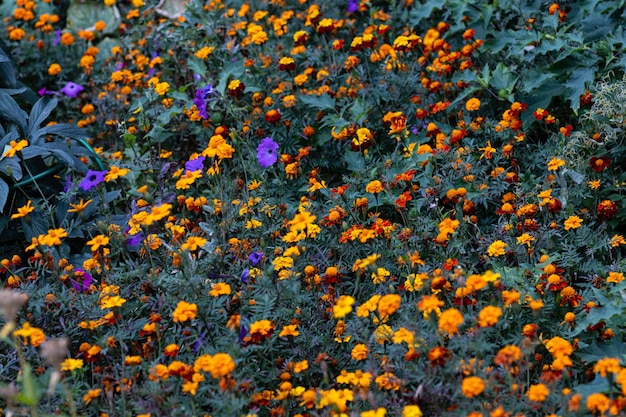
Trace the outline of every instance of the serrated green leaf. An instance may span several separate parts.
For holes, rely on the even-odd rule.
[[[585,93],[587,83],[593,83],[595,76],[595,67],[581,67],[572,71],[565,85],[571,93],[567,97],[571,102],[570,106],[577,115],[578,110],[580,107],[580,96]]]
[[[310,106],[321,110],[334,109],[335,107],[335,100],[328,95],[324,94],[320,96],[310,95],[304,95],[299,97],[299,100],[303,103]]]

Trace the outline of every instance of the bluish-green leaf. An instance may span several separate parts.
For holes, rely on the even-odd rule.
[[[49,116],[52,111],[56,107],[57,103],[57,99],[44,96],[38,100],[35,104],[32,109],[29,117],[28,130],[30,132],[35,129],[39,127]]]
[[[21,132],[25,132],[27,125],[27,113],[21,109],[15,100],[8,94],[0,90],[0,118],[16,125],[17,125]]]
[[[334,109],[335,107],[335,100],[328,95],[324,94],[320,96],[310,95],[304,95],[299,97],[300,101],[305,104],[310,106],[321,110]]]

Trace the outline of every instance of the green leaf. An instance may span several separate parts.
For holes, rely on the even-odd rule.
[[[82,29],[92,28],[97,21],[104,21],[106,25],[104,33],[114,33],[119,26],[121,20],[120,16],[116,16],[115,11],[113,7],[104,7],[101,2],[91,1],[77,2],[79,1],[72,1],[67,13],[67,26]]]
[[[11,96],[4,92],[0,90],[0,119],[3,119],[18,126],[21,132],[25,132],[27,125],[27,113],[19,107],[17,103]]]
[[[594,342],[592,345],[576,350],[576,354],[588,363],[592,363],[604,358],[608,358],[609,357],[621,359],[626,354],[623,349],[623,344],[621,341],[613,339],[610,343],[600,343]]]
[[[300,101],[305,104],[318,109],[322,110],[331,109],[335,109],[335,100],[328,95],[324,94],[320,96],[310,95],[304,95],[299,97]]]
[[[585,93],[586,83],[593,83],[595,75],[595,67],[581,67],[574,70],[569,77],[565,85],[571,93],[567,97],[571,102],[570,106],[577,115],[580,104],[580,96]]]
[[[0,212],[3,210],[7,200],[9,193],[9,187],[7,183],[4,180],[0,179]]]
[[[29,117],[28,130],[29,132],[40,126],[49,116],[52,111],[57,105],[57,99],[44,96],[36,102],[32,109]]]
[[[237,78],[244,73],[244,69],[240,63],[239,64],[235,63],[230,65],[222,70],[218,78],[219,81],[216,87],[216,91],[218,91],[222,97],[225,95],[226,90],[230,77]]]

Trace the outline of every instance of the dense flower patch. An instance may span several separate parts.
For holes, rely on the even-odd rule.
[[[618,4],[529,4],[514,10],[490,4],[349,1],[344,4],[285,1],[249,2],[211,0],[186,4],[108,1],[81,11],[44,2],[19,0],[1,6],[8,13],[0,28],[8,44],[1,61],[3,103],[0,107],[0,190],[3,194],[0,311],[2,315],[1,407],[14,415],[247,416],[511,416],[620,415],[626,407],[626,363],[623,356],[624,221],[623,93],[620,15]]]

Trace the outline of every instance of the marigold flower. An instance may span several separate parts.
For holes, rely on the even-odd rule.
[[[384,190],[384,189],[380,180],[374,180],[369,183],[366,187],[366,192],[368,192],[374,194],[378,193]]]
[[[415,405],[408,405],[403,408],[402,413],[402,417],[422,417],[422,412],[419,406]]]
[[[31,201],[29,200],[26,205],[25,205],[21,207],[17,208],[17,213],[16,213],[10,216],[11,220],[26,217],[32,212],[36,209],[35,208],[31,206]]]
[[[463,379],[461,388],[463,395],[468,398],[473,398],[483,393],[485,386],[485,384],[482,378],[475,376],[471,376]]]
[[[50,76],[54,76],[58,74],[62,71],[62,69],[60,65],[56,63],[54,63],[50,65],[48,69],[48,73]]]
[[[475,98],[472,98],[467,101],[465,106],[466,110],[471,111],[475,111],[479,110],[481,104],[479,99]]]
[[[366,359],[369,353],[369,351],[368,347],[364,344],[360,343],[360,344],[355,345],[351,352],[351,355],[352,359],[359,361],[364,360]]]
[[[594,414],[604,415],[606,411],[610,408],[610,399],[603,394],[599,393],[593,393],[588,396],[586,403],[587,410]]]
[[[565,166],[565,161],[559,158],[556,158],[556,157],[551,159],[548,163],[548,171],[554,171],[558,170],[559,167]]]
[[[108,236],[102,235],[97,235],[92,239],[86,242],[86,244],[90,246],[90,250],[93,252],[97,251],[99,249],[104,246],[108,245],[110,240]]]
[[[36,347],[42,344],[47,339],[44,333],[41,329],[31,326],[29,322],[25,322],[20,329],[13,331],[13,335],[18,337],[22,337],[25,344],[27,345],[29,344]]]
[[[507,345],[500,349],[497,354],[494,360],[494,364],[501,366],[506,369],[510,368],[513,364],[517,362],[521,359],[522,353],[520,348],[514,345]]]
[[[293,324],[293,325],[285,325],[279,334],[279,337],[284,337],[289,336],[298,337],[300,333],[297,329],[297,324]]]
[[[564,229],[567,230],[575,229],[581,226],[583,222],[583,219],[575,215],[573,215],[564,221]]]
[[[47,235],[41,235],[37,238],[38,242],[42,245],[51,246],[56,246],[61,245],[61,238],[65,238],[68,234],[66,230],[62,228],[56,229],[49,229]]]
[[[16,153],[22,150],[29,145],[29,142],[23,139],[17,142],[15,141],[10,141],[9,146],[9,148],[4,151],[2,155],[2,157],[13,157],[17,154]]]
[[[501,240],[496,240],[489,246],[488,251],[488,255],[491,256],[500,256],[505,254],[506,253],[505,249],[509,246],[504,242]]]
[[[526,393],[526,395],[530,401],[541,402],[545,401],[548,396],[550,391],[545,384],[539,383],[541,384],[537,384],[531,385]]]
[[[198,309],[197,305],[192,303],[188,303],[182,300],[178,302],[178,303],[173,313],[172,312],[173,321],[182,323],[191,320],[195,319]]]
[[[100,308],[103,309],[121,307],[126,301],[127,300],[117,295],[115,296],[108,296],[101,300],[100,304]]]
[[[98,388],[99,389],[90,389],[82,398],[84,403],[86,404],[90,404],[90,403],[101,395],[102,389]]]
[[[61,366],[61,370],[66,371],[70,371],[70,372],[77,369],[81,369],[83,367],[84,361],[81,359],[66,358],[62,363]]]
[[[594,366],[593,371],[600,374],[602,377],[606,377],[608,373],[615,374],[621,371],[620,360],[617,358],[605,358],[598,360]]]
[[[438,328],[441,333],[447,333],[450,335],[458,333],[458,328],[464,321],[462,313],[458,310],[454,308],[450,308],[441,313],[439,317],[438,324]]]
[[[481,327],[489,327],[495,325],[499,319],[502,314],[502,310],[498,307],[494,306],[485,306],[479,313],[478,318],[478,322]]]
[[[352,296],[346,295],[342,295],[337,301],[333,308],[333,314],[334,318],[343,318],[353,310],[352,306],[356,300]]]
[[[252,323],[249,330],[250,335],[250,339],[253,343],[257,343],[263,338],[269,338],[274,330],[274,327],[270,320],[260,320]]]
[[[379,314],[383,317],[389,316],[395,312],[400,307],[401,301],[401,297],[397,294],[389,294],[382,296],[378,303],[378,310]]]

